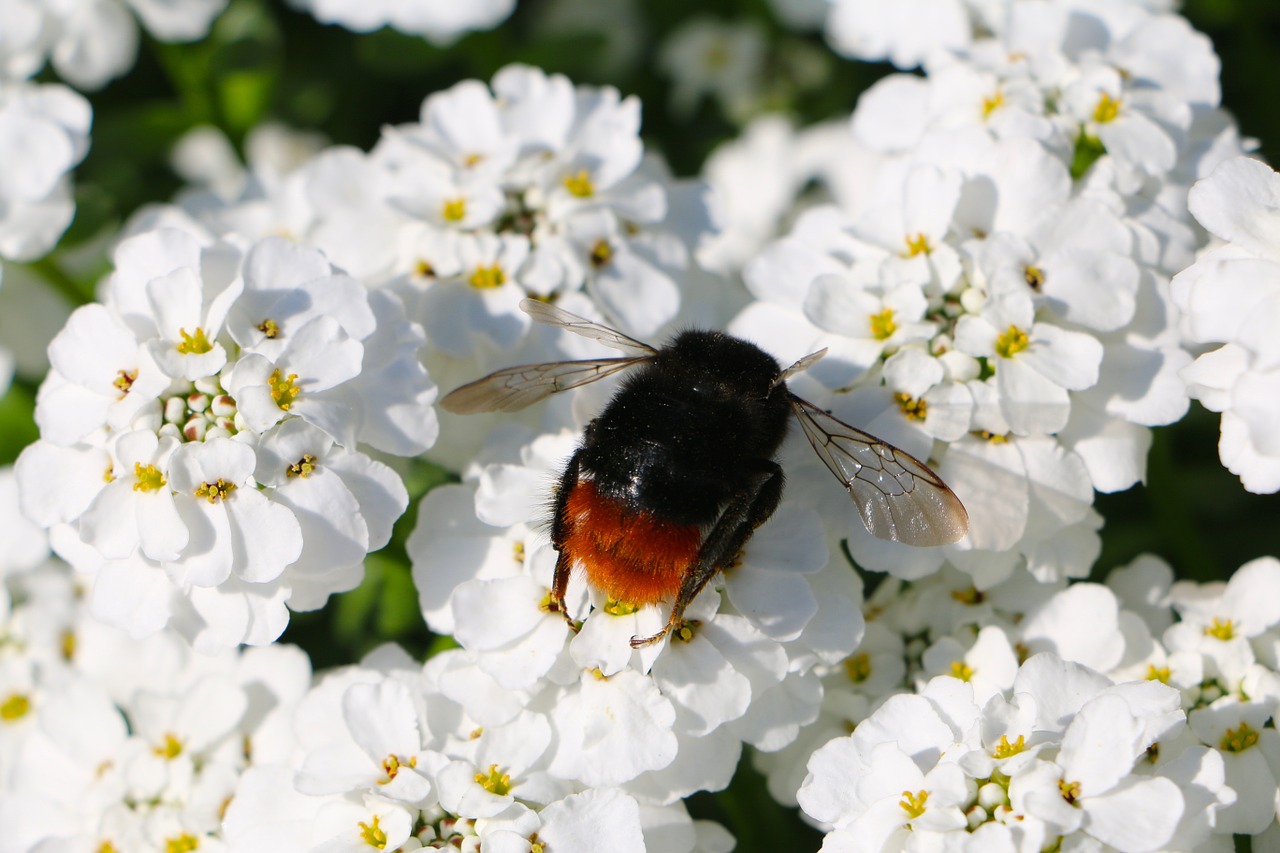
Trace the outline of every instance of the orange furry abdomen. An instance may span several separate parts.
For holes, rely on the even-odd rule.
[[[571,489],[564,507],[567,536],[560,547],[576,565],[582,566],[591,585],[618,602],[640,605],[676,598],[687,569],[696,559],[702,538],[698,525],[680,525],[663,520],[651,513],[632,509],[616,500],[600,495],[593,481],[580,479]]]

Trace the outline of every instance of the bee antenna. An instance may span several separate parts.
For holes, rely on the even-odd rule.
[[[776,387],[784,382],[791,377],[806,370],[818,361],[822,359],[828,352],[828,348],[824,348],[800,359],[781,372],[773,381],[770,387]]]

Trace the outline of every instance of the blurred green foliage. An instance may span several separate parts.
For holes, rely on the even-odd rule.
[[[671,82],[655,72],[654,55],[665,37],[693,16],[756,20],[772,40],[766,104],[784,107],[802,124],[848,115],[861,91],[891,69],[839,60],[827,50],[818,34],[795,34],[776,23],[766,0],[643,0],[627,46],[584,34],[548,34],[543,22],[550,0],[521,0],[514,17],[494,31],[469,35],[447,49],[389,30],[362,36],[320,23],[273,0],[233,0],[208,39],[194,45],[163,45],[144,38],[137,65],[130,75],[90,95],[95,119],[90,153],[76,173],[78,214],[57,255],[33,266],[60,293],[77,304],[90,300],[105,261],[60,264],[61,257],[109,234],[144,203],[169,200],[181,184],[167,163],[173,143],[194,126],[215,125],[240,147],[251,128],[268,119],[321,131],[334,142],[370,148],[384,125],[415,121],[423,96],[468,78],[487,79],[506,63],[524,62],[567,75],[577,83],[613,85],[644,103],[644,135],[649,148],[663,153],[678,174],[695,175],[709,152],[739,131],[733,122],[710,104],[683,118],[666,109]],[[1280,551],[1274,520],[1280,515],[1280,496],[1251,496],[1217,461],[1218,418],[1194,405],[1189,417],[1156,433],[1147,483],[1123,494],[1098,496],[1097,508],[1107,520],[1096,577],[1148,550],[1167,558],[1183,578],[1222,579],[1247,559]],[[422,494],[451,475],[423,461],[404,470],[414,503],[396,526],[391,545],[368,559],[365,582],[317,613],[296,614],[284,639],[306,647],[318,669],[350,662],[381,642],[397,641],[419,657],[451,645],[449,638],[432,638],[422,621],[404,547]],[[1275,0],[1187,0],[1183,11],[1196,27],[1210,36],[1222,58],[1224,103],[1237,115],[1243,132],[1260,140],[1260,154],[1280,162],[1280,112],[1273,108],[1279,81],[1280,5]],[[692,798],[694,815],[721,819],[739,838],[739,851],[816,850],[820,836],[768,798],[759,775],[744,763],[729,793]],[[32,414],[38,377],[20,377],[0,403],[0,464],[9,464],[36,435]]]

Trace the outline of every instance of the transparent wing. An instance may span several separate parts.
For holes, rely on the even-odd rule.
[[[546,324],[558,326],[574,333],[600,342],[614,349],[630,353],[636,356],[652,356],[658,351],[649,345],[631,338],[617,331],[564,310],[548,303],[526,297],[520,304],[521,309],[533,319]]]
[[[952,543],[963,537],[969,528],[967,512],[959,499],[929,467],[905,452],[843,422],[816,406],[792,394],[792,408],[806,436],[821,460],[849,491],[868,530],[876,537],[915,546],[935,546]]]
[[[473,414],[485,412],[511,412],[520,410],[557,392],[581,386],[604,378],[625,369],[648,361],[650,356],[558,362],[516,366],[500,370],[453,390],[439,402],[445,410],[459,414]]]

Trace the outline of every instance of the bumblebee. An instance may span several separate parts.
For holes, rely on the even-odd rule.
[[[714,577],[734,560],[756,528],[769,519],[782,499],[785,476],[776,458],[794,416],[815,452],[854,500],[866,529],[877,537],[916,546],[936,546],[957,541],[968,532],[968,515],[961,501],[927,465],[899,449],[841,421],[788,390],[787,379],[818,361],[826,350],[814,353],[785,368],[753,343],[717,331],[685,330],[657,348],[546,303],[526,298],[520,307],[534,319],[600,342],[627,354],[619,357],[525,365],[503,369],[454,390],[440,401],[444,409],[461,414],[517,411],[551,395],[627,370],[628,374],[604,410],[586,428],[582,442],[567,463],[554,497],[550,534],[558,554],[552,592],[557,608],[569,621],[564,598],[572,572],[581,567],[589,584],[614,600],[635,605],[674,601],[666,626],[653,636],[631,638],[633,649],[657,642],[680,625],[685,608]]]

